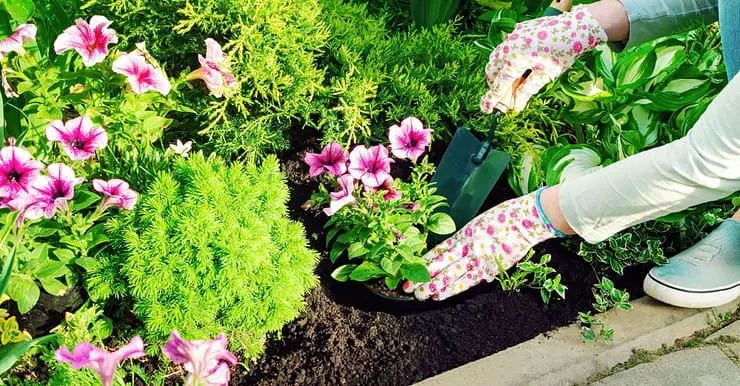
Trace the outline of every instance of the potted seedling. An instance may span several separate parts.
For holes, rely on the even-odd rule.
[[[304,160],[310,166],[310,176],[323,178],[318,191],[312,196],[308,206],[320,208],[330,217],[326,225],[329,230],[326,239],[327,247],[331,245],[329,256],[332,263],[345,262],[334,269],[332,277],[341,282],[351,281],[366,282],[375,292],[382,287],[392,296],[400,294],[396,289],[402,281],[425,282],[431,280],[422,256],[427,246],[427,238],[430,233],[446,235],[456,231],[451,216],[435,211],[446,204],[444,197],[436,194],[436,189],[429,180],[435,169],[424,154],[431,141],[432,130],[425,128],[419,119],[411,117],[389,128],[390,149],[384,145],[367,146],[359,145],[347,152],[339,143],[328,143],[320,153],[307,153]],[[411,175],[405,180],[391,176],[391,165],[401,160],[408,160]]]

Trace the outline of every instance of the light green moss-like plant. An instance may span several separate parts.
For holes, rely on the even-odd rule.
[[[216,156],[206,158],[199,154],[193,154],[190,160],[181,159],[175,163],[172,173],[161,173],[141,199],[136,210],[127,216],[109,222],[109,233],[120,251],[121,259],[111,257],[94,269],[88,282],[92,294],[131,295],[134,301],[134,311],[144,324],[143,337],[154,347],[165,340],[172,329],[177,329],[190,339],[204,339],[224,331],[228,336],[231,348],[251,359],[261,354],[268,334],[278,332],[284,324],[296,318],[304,305],[304,295],[318,282],[313,272],[318,256],[308,248],[303,226],[287,217],[286,205],[288,190],[276,158],[270,155],[258,166],[254,164],[228,166]],[[121,293],[125,287],[110,279],[117,266],[121,271],[128,288],[126,293]],[[109,282],[112,288],[104,288]]]

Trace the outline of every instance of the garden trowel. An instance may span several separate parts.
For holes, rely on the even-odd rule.
[[[492,124],[485,141],[481,142],[468,130],[464,128],[459,128],[453,137],[432,179],[436,184],[438,194],[446,198],[449,206],[441,208],[438,211],[447,213],[452,217],[458,230],[475,217],[496,183],[505,170],[511,158],[508,153],[491,148],[491,140],[495,131],[502,112],[500,110],[495,113]],[[553,16],[569,10],[573,0],[554,0],[544,12],[543,16]],[[513,85],[510,96],[512,99],[515,94],[516,89],[529,74],[525,73],[523,77]],[[446,236],[430,235],[430,242],[436,244],[443,240]]]

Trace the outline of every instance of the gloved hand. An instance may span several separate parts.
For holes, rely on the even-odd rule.
[[[553,229],[539,207],[538,200],[539,191],[507,201],[496,206],[475,218],[452,236],[425,254],[431,278],[430,283],[420,283],[404,282],[403,289],[408,293],[413,292],[418,300],[432,299],[441,300],[460,293],[482,282],[491,282],[499,272],[499,264],[502,269],[506,270],[523,258],[533,246],[546,240],[556,237],[559,232]]]
[[[599,44],[607,41],[607,34],[584,6],[576,6],[572,11],[556,16],[544,17],[517,24],[514,31],[494,50],[485,69],[490,90],[481,98],[481,109],[488,114],[495,109],[505,111],[509,109],[520,111],[525,107],[529,99],[547,84],[555,79],[574,63],[579,56],[594,49]]]

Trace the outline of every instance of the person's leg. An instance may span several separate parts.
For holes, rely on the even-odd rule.
[[[719,8],[720,30],[726,69],[728,74],[728,79],[733,79],[740,69],[740,12],[737,11],[740,9],[740,0],[719,0]]]
[[[735,111],[740,107],[740,77],[735,77],[713,102],[686,137],[669,144],[630,157],[591,174],[567,181],[562,185],[549,188],[541,195],[543,211],[555,228],[566,234],[576,233],[591,243],[599,242],[626,228],[667,214],[681,211],[695,205],[724,198],[740,189],[740,128]],[[645,283],[646,292],[659,300],[676,305],[690,307],[708,307],[731,301],[740,294],[740,213],[736,213],[733,219],[727,220],[702,242],[672,259],[668,265],[654,268]]]

